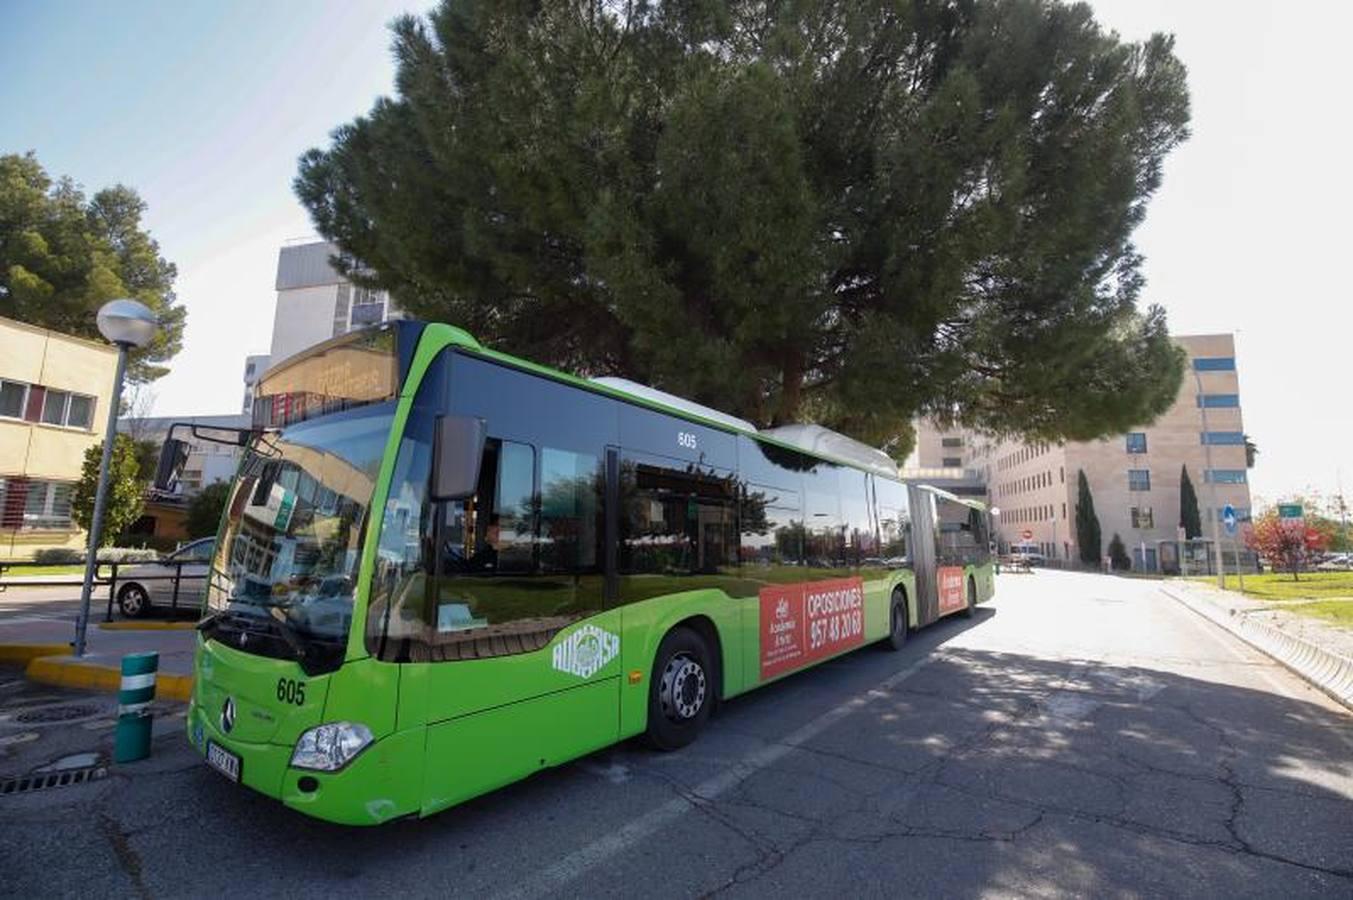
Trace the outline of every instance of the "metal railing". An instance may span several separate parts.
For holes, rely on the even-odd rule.
[[[180,599],[185,577],[182,571],[185,566],[197,566],[203,563],[184,561],[137,561],[133,562],[100,562],[96,564],[94,587],[108,587],[108,598],[104,622],[113,622],[113,606],[117,598],[118,585],[127,583],[174,582],[168,609],[171,615],[200,611],[201,596],[196,598],[197,602],[181,606]],[[40,563],[29,560],[0,560],[0,594],[10,587],[79,587],[83,582],[74,575],[67,581],[44,578],[5,578],[6,571],[16,566],[28,568],[69,568],[72,563]],[[118,572],[134,566],[161,566],[174,569],[173,574],[155,575],[138,574],[134,578],[120,577]],[[190,580],[200,580],[205,586],[207,574],[185,576]],[[153,608],[157,606],[154,596],[147,590],[147,603]],[[198,591],[205,589],[200,585]]]

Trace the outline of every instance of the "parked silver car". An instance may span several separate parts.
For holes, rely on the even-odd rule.
[[[116,598],[121,614],[130,618],[147,616],[153,607],[169,607],[174,604],[175,573],[180,572],[177,601],[178,608],[196,608],[199,604],[204,590],[215,540],[213,536],[194,541],[156,562],[138,564],[118,571]]]

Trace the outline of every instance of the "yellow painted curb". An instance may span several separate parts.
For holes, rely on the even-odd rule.
[[[61,655],[71,653],[71,647],[67,644],[0,644],[0,662],[14,662],[27,663],[34,659],[39,657]]]
[[[195,628],[197,623],[189,621],[172,622],[164,621],[151,621],[143,622],[132,620],[126,621],[102,622],[98,624],[99,629],[114,631],[152,631],[175,630],[191,630]]]
[[[71,659],[52,656],[33,658],[26,667],[25,674],[28,679],[37,682],[56,686],[117,693],[122,685],[120,668],[77,662]],[[186,702],[191,696],[193,679],[191,675],[159,674],[157,680],[156,699]],[[62,647],[60,651],[65,652],[70,648]]]

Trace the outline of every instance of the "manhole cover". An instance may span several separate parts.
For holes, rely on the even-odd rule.
[[[98,706],[85,704],[70,704],[33,709],[15,714],[14,720],[23,723],[51,723],[68,722],[90,717],[99,714],[102,708]]]

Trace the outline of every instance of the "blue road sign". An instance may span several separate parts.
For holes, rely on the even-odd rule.
[[[1232,504],[1226,504],[1222,511],[1222,518],[1225,529],[1228,535],[1235,535],[1237,526],[1237,514]]]

